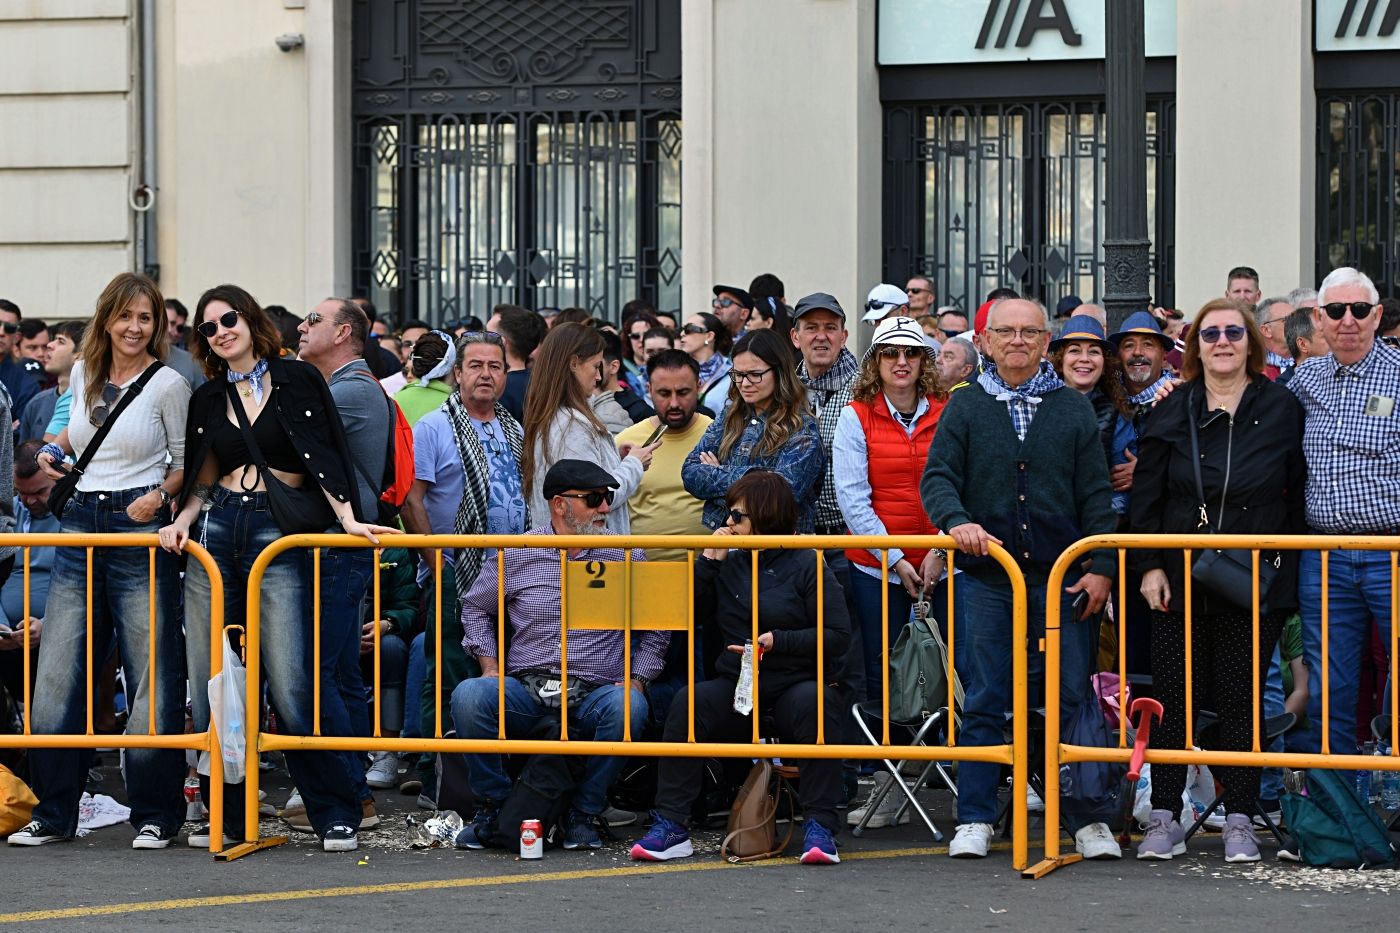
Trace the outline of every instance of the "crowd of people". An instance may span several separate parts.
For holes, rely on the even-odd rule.
[[[848,734],[851,703],[879,698],[888,667],[882,655],[921,602],[946,626],[951,586],[963,746],[1002,744],[1012,687],[1012,585],[988,548],[1003,546],[1027,582],[1032,688],[1042,689],[1046,603],[1060,603],[1062,729],[1102,718],[1093,688],[1105,619],[1126,618],[1128,674],[1146,675],[1167,712],[1154,741],[1185,745],[1187,669],[1218,720],[1214,747],[1248,751],[1255,707],[1303,714],[1279,745],[1306,752],[1321,748],[1322,592],[1329,593],[1330,749],[1350,751],[1372,711],[1364,674],[1376,634],[1389,645],[1390,559],[1384,552],[1336,550],[1325,582],[1316,552],[1261,553],[1258,672],[1266,697],[1254,697],[1251,597],[1217,582],[1230,568],[1185,568],[1173,550],[1132,551],[1124,605],[1117,605],[1117,555],[1094,551],[1049,593],[1050,566],[1076,540],[1099,533],[1394,534],[1400,530],[1400,427],[1394,411],[1400,366],[1400,308],[1357,269],[1337,268],[1314,290],[1264,299],[1255,272],[1241,266],[1195,315],[1149,306],[1110,331],[1104,309],[1068,296],[1053,309],[1000,287],[977,310],[938,306],[932,279],[872,287],[861,311],[869,346],[853,353],[848,314],[834,295],[814,292],[790,304],[776,275],[713,288],[710,310],[679,316],[629,301],[616,325],[579,310],[497,306],[487,320],[388,322],[366,298],[328,298],[300,317],[230,284],[208,289],[191,312],[140,274],[114,277],[87,321],[45,325],[0,299],[0,402],[15,435],[0,456],[0,531],[158,534],[162,550],[57,548],[0,549],[0,682],[4,728],[28,714],[34,733],[79,734],[88,727],[168,734],[207,729],[211,618],[241,623],[254,559],[282,535],[336,529],[382,547],[283,551],[263,575],[261,662],[271,727],[288,734],[362,736],[401,736],[496,737],[558,737],[565,702],[572,736],[618,741],[624,722],[665,742],[743,740],[753,729],[743,665],[759,664],[758,705],[773,738],[802,743]],[[572,632],[562,676],[559,552],[546,548],[408,550],[393,543],[399,533],[598,536],[596,546],[567,549],[568,561],[624,561],[612,535],[714,535],[711,548],[633,550],[631,561],[694,561],[697,656],[665,631],[607,631]],[[281,815],[331,851],[350,851],[378,820],[374,792],[395,789],[434,809],[443,767],[431,755],[287,751],[294,791]],[[136,849],[167,848],[183,830],[187,784],[209,795],[208,775],[177,750],[128,748],[123,762]],[[802,861],[835,864],[841,822],[879,828],[900,819],[898,795],[884,795],[874,814],[853,798],[856,769],[836,760],[801,762]],[[73,839],[91,753],[34,747],[20,767],[40,802],[9,845],[32,846]],[[690,820],[704,783],[704,761],[679,755],[658,761],[650,829],[629,850],[635,860],[690,856]],[[564,849],[595,849],[631,816],[610,805],[623,759],[599,755],[582,763],[560,823]],[[1254,817],[1278,811],[1279,779],[1256,768],[1223,768],[1226,861],[1258,861]],[[987,855],[1004,785],[999,765],[964,761],[958,772],[955,858]],[[513,775],[498,755],[467,755],[464,772],[477,809],[453,841],[468,850],[502,844]],[[1136,856],[1167,860],[1186,851],[1178,813],[1186,769],[1164,765],[1153,770],[1152,811]],[[1064,811],[1084,857],[1120,858],[1111,807],[1068,792]],[[957,543],[953,579],[945,551],[848,548],[842,538],[941,533]],[[813,547],[733,560],[726,536],[808,534]],[[243,793],[227,787],[223,827],[195,826],[189,846],[241,840]],[[222,580],[222,608],[205,567],[182,554],[191,540],[209,552]],[[120,711],[103,690],[120,675]],[[1184,599],[1192,598],[1189,655]]]

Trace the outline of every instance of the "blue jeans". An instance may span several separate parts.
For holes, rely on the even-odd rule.
[[[414,637],[410,647],[404,685],[404,699],[402,737],[421,737],[420,724],[421,694],[426,675],[425,634],[421,632]]]
[[[498,687],[497,678],[483,676],[462,681],[453,692],[451,702],[452,718],[459,738],[493,738],[497,735]],[[571,736],[584,740],[621,741],[623,734],[623,687],[609,684],[594,688],[576,709],[571,707]],[[592,756],[587,759],[584,775],[574,794],[573,808],[585,814],[599,816],[607,806],[606,792],[623,763],[623,758],[615,756]],[[506,729],[508,736],[519,736],[530,732],[547,717],[557,719],[554,711],[546,709],[531,690],[517,678],[508,676],[505,681]],[[512,785],[499,755],[466,755],[471,789],[477,797],[498,803],[508,798]],[[639,737],[649,714],[648,701],[641,692],[630,691],[634,737]]]
[[[969,574],[961,574],[955,585],[965,588],[967,609],[959,637],[968,666],[960,745],[969,746],[991,746],[1005,743],[1006,713],[1012,709],[1012,650],[1028,650],[1029,702],[1034,708],[1044,693],[1044,655],[1035,649],[1044,634],[1046,585],[1027,585],[1027,646],[1011,645],[1012,591],[1009,584],[991,584]],[[1083,622],[1074,617],[1071,604],[1075,595],[1061,592],[1061,727],[1069,725],[1085,703],[1096,703],[1089,680],[1095,669],[1098,616]],[[994,823],[997,813],[997,795],[1001,765],[969,761],[960,763],[958,785],[958,823]],[[1108,818],[1111,814],[1083,814],[1082,823]],[[1065,580],[1066,587],[1076,581]]]
[[[365,699],[365,684],[361,673],[359,652],[365,595],[375,569],[374,550],[358,548],[325,548],[321,553],[320,627],[321,713],[323,735],[368,737],[372,735],[369,711]],[[364,756],[357,752],[343,752],[347,769],[361,801],[373,798],[364,776]]]
[[[1380,627],[1383,642],[1391,644],[1390,613],[1391,586],[1389,553],[1340,550],[1329,553],[1329,622],[1330,752],[1345,755],[1356,752],[1356,714],[1361,655],[1369,644],[1369,631],[1372,618]],[[1301,554],[1299,565],[1299,597],[1303,627],[1304,652],[1309,669],[1308,723],[1296,732],[1301,750],[1318,753],[1321,748],[1321,553],[1307,550]]]
[[[882,647],[882,624],[884,620],[882,590],[888,589],[888,639],[891,650],[899,634],[909,620],[913,603],[895,573],[891,569],[888,584],[854,566],[850,570],[850,588],[854,596],[858,634],[862,644],[865,687],[864,700],[879,701],[888,665]]]
[[[381,734],[400,733],[405,725],[405,682],[408,669],[411,648],[399,635],[380,635],[379,721]],[[360,655],[360,671],[366,687],[360,701],[372,719],[373,715],[374,679],[374,657],[372,653]]]
[[[262,681],[286,735],[313,735],[312,644],[310,592],[311,562],[307,551],[295,548],[278,556],[266,569],[263,579],[260,624]],[[224,625],[245,624],[248,574],[256,557],[282,535],[271,514],[266,493],[238,493],[215,486],[210,507],[199,516],[191,533],[210,553],[224,582]],[[293,781],[303,797],[311,824],[319,836],[336,821],[358,826],[361,815],[359,799],[342,753],[323,751],[287,751],[284,756]],[[186,631],[194,729],[202,732],[210,722],[207,690],[211,628],[209,579],[201,564],[191,559],[185,575]],[[242,838],[244,796],[240,785],[225,785],[225,825],[231,837]],[[250,720],[257,711],[246,712]]]
[[[178,579],[175,555],[156,549],[155,632],[150,629],[150,552],[144,548],[94,548],[92,552],[92,618],[94,667],[100,669],[114,631],[121,653],[129,711],[126,734],[148,734],[152,706],[158,734],[181,734],[184,729],[184,648],[175,602]],[[82,734],[85,730],[88,689],[91,684],[95,703],[97,670],[87,670],[87,553],[81,546],[56,548],[31,705],[31,727],[36,734]],[[133,827],[157,824],[165,835],[173,835],[183,823],[184,750],[126,749],[125,776]],[[32,816],[67,836],[75,835],[90,753],[88,749],[34,749],[29,753],[33,788],[40,801]],[[63,512],[61,530],[67,534],[106,533],[156,533],[161,517],[143,524],[128,518],[125,509],[152,486],[109,493],[77,492]],[[156,671],[147,669],[154,638]]]

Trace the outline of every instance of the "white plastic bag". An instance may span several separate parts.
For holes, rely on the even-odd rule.
[[[223,669],[211,679],[208,686],[211,721],[216,731],[223,763],[224,783],[240,783],[244,780],[246,755],[245,700],[246,672],[237,652],[233,649],[227,637],[223,637]],[[207,766],[200,769],[207,776]]]
[[[1208,766],[1187,766],[1186,787],[1182,795],[1182,806],[1179,819],[1183,827],[1188,827],[1201,815],[1214,799],[1214,781]],[[1152,786],[1150,764],[1144,764],[1135,791],[1133,815],[1140,826],[1145,827],[1150,819]]]

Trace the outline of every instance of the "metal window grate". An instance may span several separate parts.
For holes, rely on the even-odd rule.
[[[1400,96],[1392,92],[1363,92],[1343,95],[1325,94],[1319,98],[1316,260],[1318,282],[1338,266],[1354,266],[1371,277],[1383,297],[1395,297],[1400,269],[1397,217],[1400,213]]]

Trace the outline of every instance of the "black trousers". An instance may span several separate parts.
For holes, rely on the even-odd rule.
[[[1218,725],[1207,739],[1211,751],[1250,751],[1253,731],[1252,616],[1242,611],[1223,613],[1192,613],[1193,702],[1197,709],[1210,709],[1218,715]],[[1153,694],[1164,706],[1163,722],[1154,729],[1151,739],[1153,747],[1179,749],[1187,747],[1185,732],[1185,635],[1183,614],[1154,612],[1151,617]],[[1260,768],[1212,767],[1212,773],[1224,787],[1226,813],[1252,813],[1260,787]],[[1152,766],[1152,808],[1180,812],[1187,768],[1162,764]],[[1278,641],[1287,612],[1273,612],[1260,618],[1259,667],[1261,733],[1264,720],[1262,694],[1273,649]]]
[[[732,709],[736,681],[725,676],[695,684],[695,739],[700,742],[746,742],[752,738],[752,719]],[[817,685],[813,680],[791,686],[767,702],[760,702],[759,714],[772,721],[779,741],[814,744],[817,734]],[[805,818],[817,820],[834,833],[841,827],[836,812],[842,789],[842,762],[838,759],[815,759],[789,763],[800,766],[799,799]],[[659,762],[656,810],[667,819],[680,823],[687,822],[702,784],[704,759],[696,757],[662,757]],[[665,723],[662,737],[669,742],[686,742],[689,698],[685,687],[675,697]],[[825,739],[832,744],[843,740],[842,707],[835,689],[828,687],[825,692]]]

